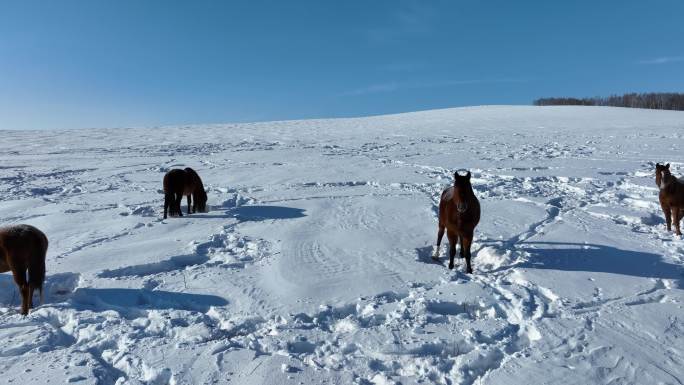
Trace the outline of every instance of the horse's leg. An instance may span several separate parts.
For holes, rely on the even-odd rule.
[[[664,213],[666,224],[667,230],[668,232],[671,231],[671,211],[670,207],[662,203],[661,202],[661,207]]]
[[[459,250],[459,254],[460,258],[465,258],[464,237],[463,239],[463,236],[459,236],[460,244],[461,246]]]
[[[170,204],[171,204],[170,199],[169,193],[165,193],[164,200],[164,213],[163,218],[166,219],[167,219],[167,214]]]
[[[454,259],[456,252],[456,245],[458,241],[458,236],[450,231],[447,231],[447,236],[449,240],[449,247],[450,245],[449,254],[450,258],[449,265],[449,269],[453,269],[454,267]]]
[[[34,285],[28,284],[28,292],[27,296],[28,300],[28,304],[27,311],[33,308],[33,304],[32,302],[35,289]]]
[[[676,235],[682,235],[680,228],[680,221],[682,218],[681,211],[678,207],[674,207],[671,209],[672,215],[672,219],[675,229]]]
[[[187,201],[188,209],[187,208],[188,215],[192,213],[191,208],[191,194],[189,194],[185,197],[187,197]]]
[[[432,257],[434,260],[438,260],[440,255],[440,247],[441,243],[445,230],[445,226],[440,223],[439,226],[438,231],[436,248]]]
[[[461,237],[461,251],[464,251],[466,262],[466,273],[471,274],[473,271],[471,265],[471,248],[473,237],[473,231],[467,233]]]
[[[184,216],[182,215],[181,204],[183,196],[182,193],[177,193],[175,199],[174,205],[176,210],[179,217],[180,217]]]

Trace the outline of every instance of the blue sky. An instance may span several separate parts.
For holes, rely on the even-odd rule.
[[[124,0],[0,1],[0,129],[111,127],[357,116],[481,104],[530,104],[533,99],[544,96],[592,96],[635,91],[684,91],[684,4],[681,0],[627,1],[397,1],[382,0],[242,1],[166,1]]]

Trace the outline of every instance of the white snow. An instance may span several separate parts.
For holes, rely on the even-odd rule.
[[[684,175],[684,112],[582,107],[500,107],[450,109],[365,118],[133,129],[0,132],[0,224],[32,223],[49,236],[45,301],[26,318],[18,314],[19,298],[10,274],[0,274],[0,382],[20,384],[70,383],[87,384],[414,384],[681,384],[684,379],[684,241],[665,230],[654,180],[655,162],[670,162],[674,175]],[[473,186],[483,209],[473,248],[473,275],[465,275],[461,258],[452,272],[446,268],[446,244],[439,263],[430,259],[437,231],[437,203],[457,169],[471,169]],[[190,166],[199,172],[208,191],[210,212],[162,220],[161,180],[167,170]]]

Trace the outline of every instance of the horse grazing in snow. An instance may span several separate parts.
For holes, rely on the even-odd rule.
[[[8,227],[0,228],[0,273],[11,271],[21,294],[22,302],[21,314],[26,315],[33,306],[32,300],[35,289],[40,291],[41,303],[43,299],[43,285],[45,277],[45,261],[48,244],[48,239],[41,231],[31,225],[15,225]]]
[[[680,221],[684,215],[684,182],[673,176],[670,172],[670,164],[662,165],[656,163],[656,185],[660,188],[659,196],[659,200],[666,219],[667,231],[671,231],[671,222],[674,223],[677,235],[682,235],[680,228]]]
[[[167,219],[167,213],[172,216],[182,216],[180,204],[183,196],[187,196],[188,210],[188,214],[195,212],[207,212],[206,208],[207,196],[201,179],[197,173],[191,168],[174,169],[166,173],[163,180],[163,185],[165,197],[164,204],[164,219]]]
[[[454,175],[454,185],[444,190],[441,196],[439,207],[439,225],[436,250],[432,258],[436,260],[439,258],[441,241],[446,230],[450,248],[449,250],[450,256],[449,269],[453,269],[454,265],[454,257],[456,253],[456,246],[459,240],[461,244],[460,251],[460,257],[466,259],[466,273],[472,273],[471,260],[471,247],[475,228],[479,222],[480,218],[480,207],[479,202],[474,193],[470,182],[471,176],[470,171],[463,177],[457,171]]]

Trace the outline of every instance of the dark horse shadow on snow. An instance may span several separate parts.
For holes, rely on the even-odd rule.
[[[417,258],[416,257],[416,261],[421,262],[427,264],[434,264],[438,265],[445,266],[445,265],[442,259],[435,260],[432,256],[433,254],[433,246],[425,246],[415,249]]]
[[[645,252],[621,249],[605,245],[576,243],[550,242],[523,242],[515,244],[517,250],[529,253],[528,260],[513,266],[508,265],[497,268],[490,272],[500,271],[514,267],[520,268],[607,273],[638,277],[674,280],[678,288],[684,288],[684,267],[663,261],[661,255]],[[431,258],[432,252],[432,246],[416,248],[417,261],[428,264],[439,264],[444,265],[442,261],[435,261]],[[500,242],[491,240],[479,240],[479,245],[497,245],[501,247]],[[490,271],[481,271],[480,274],[486,274]],[[473,258],[477,262],[477,254]]]
[[[58,274],[47,275],[45,289],[45,304],[53,304],[67,302],[76,309],[85,310],[115,310],[127,316],[135,316],[142,310],[154,309],[159,310],[168,309],[207,312],[211,306],[226,306],[229,302],[225,299],[216,295],[196,294],[155,290],[119,288],[78,288],[79,274],[71,273],[56,273]],[[15,305],[17,301],[21,301],[16,290],[6,290],[15,289],[11,275],[1,274],[0,279],[0,306]]]
[[[231,215],[233,217],[243,222],[250,221],[257,221],[283,219],[291,219],[305,217],[305,210],[297,208],[278,206],[240,206],[228,211]]]
[[[157,290],[114,288],[77,288],[72,297],[72,302],[76,308],[103,310],[114,310],[125,313],[130,311],[155,309],[160,310],[168,309],[207,312],[211,306],[224,306],[228,304],[227,300],[221,297],[213,295],[182,293]]]
[[[254,205],[246,205],[229,209],[222,214],[214,215],[193,214],[191,218],[234,218],[242,222],[287,219],[301,218],[306,216],[304,209],[280,206]]]
[[[684,269],[680,266],[663,261],[661,255],[645,252],[619,249],[614,247],[594,244],[551,242],[524,242],[518,244],[519,248],[529,253],[529,260],[515,266],[518,267],[537,269],[547,269],[569,271],[579,271],[618,274],[622,275],[649,278],[669,279],[676,282],[677,287],[683,288],[682,281],[684,277]]]

